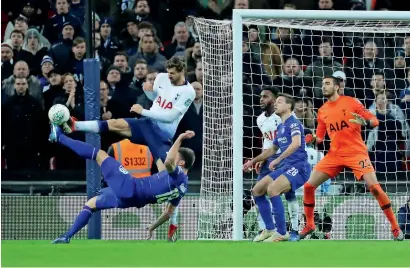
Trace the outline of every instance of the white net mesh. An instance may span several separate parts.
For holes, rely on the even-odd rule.
[[[378,116],[381,123],[378,128],[362,131],[380,182],[390,196],[395,211],[406,204],[410,187],[407,175],[407,157],[410,151],[409,137],[410,131],[410,71],[410,42],[410,22],[390,21],[295,20],[245,19],[243,27],[243,112],[244,116],[243,145],[244,161],[259,154],[262,148],[262,134],[256,123],[256,118],[262,113],[259,103],[260,92],[265,87],[276,87],[279,91],[293,95],[297,100],[295,112],[306,128],[314,132],[316,127],[316,111],[325,102],[321,90],[322,78],[341,70],[344,82],[344,94],[359,98],[365,106]],[[199,239],[232,239],[232,198],[233,192],[232,153],[232,98],[233,94],[232,79],[233,74],[232,29],[230,22],[196,19],[195,23],[198,30],[202,47],[204,82],[204,156],[200,203],[199,226]],[[330,186],[319,188],[316,203],[318,230],[311,238],[354,239],[386,239],[390,237],[390,228],[381,210],[362,182],[357,182],[350,170],[346,170],[333,180]],[[244,238],[252,238],[258,230],[256,222],[257,213],[250,201],[250,192],[244,191]],[[244,174],[244,189],[250,190],[256,179],[257,173]],[[326,154],[330,144],[327,139],[320,148],[313,148]],[[300,228],[303,228],[303,204],[300,198]],[[317,156],[310,155],[310,159],[313,165]]]

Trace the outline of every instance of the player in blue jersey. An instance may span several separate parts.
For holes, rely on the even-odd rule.
[[[59,127],[53,125],[51,130],[50,141],[59,143],[71,149],[81,157],[87,159],[93,159],[100,165],[103,176],[109,187],[102,189],[99,195],[88,200],[70,228],[65,234],[53,241],[53,243],[69,243],[73,236],[86,225],[94,212],[106,209],[117,208],[128,208],[132,207],[141,208],[148,204],[157,204],[168,202],[166,209],[162,215],[149,227],[149,237],[150,239],[154,230],[165,222],[169,220],[180,201],[187,191],[188,183],[187,171],[192,167],[195,160],[194,152],[191,149],[180,147],[183,140],[191,138],[196,134],[191,131],[187,131],[179,136],[169,151],[165,161],[165,170],[153,175],[144,178],[134,179],[121,164],[102,150],[98,150],[89,144],[76,140],[74,140],[64,135]]]
[[[270,163],[269,168],[273,171],[257,183],[252,190],[255,202],[264,221],[266,228],[260,235],[260,241],[272,242],[273,241],[285,241],[289,240],[289,235],[286,229],[285,210],[280,196],[282,193],[293,192],[303,185],[308,180],[311,169],[307,159],[307,155],[305,148],[304,130],[302,124],[292,113],[294,106],[294,102],[292,96],[285,94],[279,94],[275,104],[275,113],[280,116],[282,122],[278,127],[277,135],[273,142],[274,146],[263,152],[244,165],[244,170],[246,170],[256,163],[267,159],[273,155],[280,149],[282,154]],[[269,202],[265,197],[266,193],[269,196],[274,214],[276,225],[276,231],[271,215]],[[297,237],[293,237],[293,242],[300,239]]]

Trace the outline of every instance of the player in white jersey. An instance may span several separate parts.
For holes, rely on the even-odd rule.
[[[267,87],[262,90],[260,100],[261,108],[263,112],[257,119],[257,124],[263,136],[263,150],[270,149],[273,145],[273,140],[275,139],[278,125],[281,123],[281,118],[274,113],[274,105],[278,91],[275,87]],[[298,217],[299,211],[299,206],[294,192],[291,191],[285,194],[286,199],[288,202],[288,211],[290,216],[292,229],[290,241],[299,241],[298,229],[299,221]],[[257,181],[261,179],[272,172],[269,168],[269,164],[281,154],[280,149],[276,154],[263,163],[257,163],[255,167],[258,174]],[[260,231],[265,230],[265,225],[259,213],[258,215],[258,224]],[[257,240],[256,236],[255,240]]]
[[[186,81],[184,73],[186,68],[185,60],[181,57],[174,56],[166,62],[167,73],[158,74],[153,84],[147,82],[142,86],[147,96],[153,100],[153,105],[149,110],[143,109],[142,105],[136,104],[132,106],[131,112],[142,115],[141,119],[133,118],[85,121],[76,121],[72,118],[67,122],[62,125],[64,132],[69,133],[73,131],[82,131],[96,133],[100,133],[109,131],[118,133],[126,138],[129,138],[132,143],[144,145],[148,146],[157,164],[161,165],[158,160],[161,159],[163,163],[166,158],[166,154],[172,145],[172,141],[179,123],[195,98],[195,89]],[[171,217],[171,222],[177,217]]]

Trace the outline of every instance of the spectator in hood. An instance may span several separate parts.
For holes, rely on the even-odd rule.
[[[48,20],[44,28],[44,32],[43,33],[46,38],[53,44],[59,40],[59,35],[62,31],[65,22],[69,22],[71,24],[75,31],[76,36],[80,36],[84,37],[84,33],[82,27],[82,25],[79,19],[73,15],[69,13],[70,7],[69,0],[56,0],[55,6],[57,13]]]
[[[112,62],[116,53],[120,50],[120,45],[118,40],[113,34],[112,29],[113,21],[109,18],[104,18],[101,22],[100,30],[101,40],[101,45],[99,49],[99,55],[100,55],[106,58]]]
[[[61,41],[57,43],[52,46],[49,52],[49,54],[52,58],[56,66],[60,68],[66,68],[67,65],[70,59],[71,52],[73,44],[74,34],[75,36],[75,31],[73,26],[70,22],[66,22],[63,27],[61,37]]]
[[[17,30],[23,33],[25,37],[29,28],[29,20],[26,16],[20,15],[15,20],[14,26],[11,22],[7,25],[7,28],[4,36],[9,37],[10,37],[13,30]],[[40,34],[40,42],[45,46],[50,47],[50,42],[44,36]],[[40,32],[41,27],[34,27],[35,29],[36,29]],[[30,23],[31,29],[33,26]]]
[[[1,81],[11,76],[13,72],[14,64],[13,55],[13,51],[11,41],[9,38],[8,40],[7,40],[1,44]]]
[[[25,37],[24,42],[22,49],[18,54],[16,60],[23,60],[27,62],[30,68],[30,73],[37,76],[41,73],[41,62],[44,56],[48,55],[48,49],[47,44],[41,43],[41,39],[40,34],[36,29],[29,29]]]
[[[131,56],[135,54],[137,50],[138,46],[139,39],[138,35],[139,31],[135,18],[130,17],[130,18],[126,20],[126,28],[127,29],[122,32],[122,38],[123,42],[122,47],[123,45],[124,50],[126,50],[128,55]]]

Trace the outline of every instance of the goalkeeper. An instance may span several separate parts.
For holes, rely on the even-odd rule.
[[[358,180],[364,179],[371,193],[375,197],[386,217],[390,223],[392,232],[394,239],[400,241],[404,239],[403,233],[400,229],[391,205],[390,199],[381,187],[378,181],[373,167],[370,161],[366,146],[361,137],[361,126],[377,127],[379,123],[376,117],[371,113],[356,99],[351,97],[339,95],[340,85],[339,79],[332,77],[324,77],[322,87],[323,95],[329,100],[318,110],[318,116],[317,139],[311,135],[306,137],[306,141],[311,144],[315,139],[318,144],[323,141],[327,131],[331,141],[330,149],[328,153],[315,167],[308,181],[304,186],[304,207],[307,223],[305,227],[300,234],[302,239],[316,230],[314,222],[315,192],[317,187],[330,178],[334,178],[346,167],[352,169],[355,176]]]

